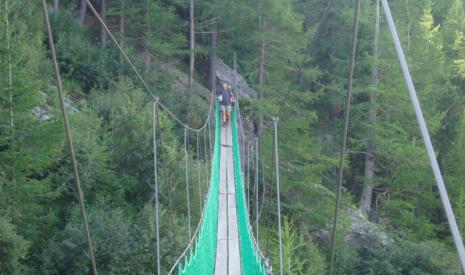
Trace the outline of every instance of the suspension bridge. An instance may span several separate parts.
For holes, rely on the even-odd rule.
[[[161,109],[184,128],[184,140],[187,206],[189,234],[190,242],[173,264],[167,274],[228,275],[268,275],[273,273],[267,258],[263,254],[254,236],[249,218],[250,208],[249,186],[244,184],[241,157],[245,150],[239,134],[242,124],[239,103],[233,109],[230,125],[222,126],[216,101],[215,88],[211,90],[209,111],[205,121],[201,127],[193,128],[186,124],[161,102],[145,81],[131,60],[115,38],[89,0],[87,0],[88,6],[107,33],[144,87],[153,99],[154,202],[156,219],[156,232],[157,274],[161,274],[158,186],[158,165],[157,134],[158,109]],[[387,0],[380,0],[383,7],[410,95],[438,187],[441,199],[462,266],[465,271],[465,253],[463,244],[434,152],[416,93]],[[206,136],[208,135],[210,147],[211,162],[207,192],[203,192],[199,184],[199,194],[206,193],[205,197],[200,196],[201,215],[195,230],[191,230],[191,207],[189,181],[187,137],[189,131],[197,134],[197,164],[199,159],[199,135],[203,130],[205,154],[207,156]],[[87,241],[93,274],[97,274],[97,270],[86,212],[84,205],[72,139],[65,107],[61,81],[48,14],[46,0],[42,0],[44,10],[48,39],[56,76],[58,91],[73,168],[75,180]],[[331,242],[331,252],[329,273],[333,274],[335,244],[345,152],[350,110],[350,105],[357,39],[360,8],[360,0],[355,0],[355,10],[350,69],[345,109],[345,120],[336,193],[336,203]],[[274,149],[276,180],[279,247],[279,274],[283,274],[283,259],[281,229],[281,212],[279,187],[278,118],[274,116]],[[333,1],[329,1],[328,10]]]

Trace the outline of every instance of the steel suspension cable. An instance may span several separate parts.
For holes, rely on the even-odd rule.
[[[70,127],[65,105],[62,84],[55,49],[49,18],[47,4],[46,0],[42,0],[45,22],[47,33],[49,46],[51,51],[53,64],[57,86],[61,111],[62,113],[69,151],[72,163],[75,185],[77,193],[86,236],[87,244],[92,267],[92,271],[94,275],[97,275],[96,260],[95,262],[94,251],[89,228],[87,215],[84,203],[83,194],[81,187],[79,174],[77,164]]]
[[[157,124],[157,103],[154,99],[153,104],[153,115],[152,119],[153,143],[153,151],[154,173],[154,196],[155,212],[156,234],[156,246],[157,268],[157,275],[160,275],[160,267],[161,263],[160,258],[160,246],[159,223],[159,211],[158,188],[158,178],[157,161],[158,163],[157,154],[156,128]]]
[[[332,275],[334,271],[335,248],[336,244],[336,235],[340,204],[341,189],[343,177],[345,155],[349,123],[350,111],[350,106],[352,91],[352,87],[356,54],[358,34],[360,11],[360,0],[356,0],[355,5],[355,11],[353,27],[352,40],[352,44],[351,57],[349,66],[348,87],[346,96],[345,107],[345,113],[344,126],[342,140],[339,163],[338,170],[338,175],[336,189],[336,202],[334,216],[331,239],[331,244],[330,265],[329,274]]]
[[[259,190],[258,186],[259,182],[258,175],[259,177],[259,171],[258,152],[259,152],[258,141],[259,137],[257,136],[255,139],[255,146],[256,150],[255,155],[255,180],[254,178],[255,184],[255,195],[256,199],[255,204],[255,213],[256,233],[256,238],[258,243],[259,237],[259,221],[258,217],[259,203],[259,196],[258,192]]]
[[[191,218],[190,203],[190,199],[189,180],[189,175],[188,162],[189,164],[188,158],[187,139],[187,133],[188,129],[184,127],[184,143],[185,163],[185,170],[186,190],[187,207],[188,219],[188,227],[189,241],[192,237],[191,230]]]
[[[452,207],[450,203],[444,181],[436,158],[434,150],[422,112],[420,104],[416,94],[416,92],[403,51],[389,5],[386,0],[382,0],[382,2],[390,31],[393,39],[398,57],[404,77],[405,81],[407,85],[416,117],[418,121],[428,156],[430,161],[441,199],[449,225],[460,260],[463,272],[465,273],[465,251],[462,239],[460,234]]]
[[[277,126],[279,118],[275,117],[274,119],[273,117],[274,125],[274,139],[275,163],[276,175],[276,179],[277,195],[276,193],[277,199],[277,204],[278,226],[278,231],[279,245],[280,267],[280,274],[283,275],[284,272],[283,259],[282,234],[281,223],[281,214],[280,191],[280,187],[279,168],[279,164],[278,141],[278,130]]]
[[[103,28],[108,34],[110,38],[120,52],[144,87],[158,104],[162,108],[174,119],[182,126],[196,132],[201,130],[206,127],[207,121],[210,117],[212,113],[213,107],[214,90],[211,91],[210,106],[209,112],[205,121],[201,127],[196,129],[191,127],[185,123],[180,119],[168,108],[163,104],[151,89],[125,51],[121,46],[97,11],[90,1],[91,0],[86,0],[88,6]]]

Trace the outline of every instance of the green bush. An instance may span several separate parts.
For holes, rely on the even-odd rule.
[[[15,226],[8,221],[4,218],[0,217],[0,274],[23,274],[25,267],[21,262],[26,256],[28,245],[27,241],[21,236],[16,233]]]

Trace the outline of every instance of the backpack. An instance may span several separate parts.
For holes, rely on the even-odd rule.
[[[234,106],[236,102],[236,100],[234,94],[230,91],[229,90],[231,105],[233,105]]]

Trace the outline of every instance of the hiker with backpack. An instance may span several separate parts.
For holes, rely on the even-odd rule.
[[[231,119],[231,113],[232,105],[235,104],[235,98],[227,82],[223,82],[218,96],[218,100],[220,104],[221,112],[221,117],[223,125],[223,127],[227,126]]]

